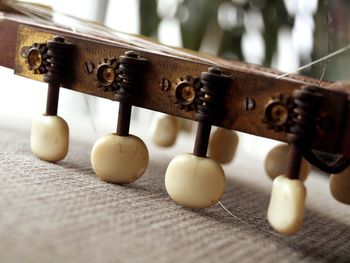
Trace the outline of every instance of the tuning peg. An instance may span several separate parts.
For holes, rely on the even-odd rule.
[[[239,140],[237,133],[234,131],[218,127],[218,128],[213,131],[210,137],[208,152],[209,157],[218,162],[222,164],[226,164],[232,161],[236,152]]]
[[[57,112],[59,96],[60,85],[66,81],[69,75],[69,64],[70,55],[73,49],[73,45],[66,42],[63,37],[57,36],[52,40],[48,41],[47,48],[43,45],[34,45],[28,53],[26,61],[29,65],[29,69],[33,70],[33,74],[42,74],[47,72],[43,79],[48,83],[48,91],[46,109],[46,113],[38,117],[33,119],[31,134],[31,148],[33,153],[39,158],[48,161],[55,162],[64,158],[68,152],[69,136],[69,129],[67,124],[63,118],[57,116]]]
[[[350,204],[350,167],[349,167],[345,169],[345,170],[338,174],[332,174],[330,178],[330,190],[332,194],[332,195],[336,200],[345,204]]]
[[[293,235],[300,229],[302,222],[304,211],[305,202],[306,196],[306,189],[301,180],[295,180],[288,178],[284,175],[280,175],[274,179],[272,188],[271,197],[268,209],[267,216],[268,220],[270,224],[274,229],[280,233],[288,235]]]
[[[67,123],[61,117],[57,116],[51,116],[43,115],[37,117],[32,120],[31,143],[31,148],[33,153],[39,158],[46,161],[55,162],[63,159],[66,155],[68,151],[69,139],[69,129]]]
[[[200,103],[196,112],[198,124],[196,139],[193,154],[181,154],[175,157],[170,163],[167,169],[165,177],[165,183],[166,189],[172,199],[176,202],[184,206],[192,208],[204,208],[209,207],[218,202],[224,193],[225,185],[225,175],[221,165],[206,156],[211,128],[211,123],[217,115],[220,102],[224,93],[221,89],[226,87],[230,78],[222,73],[220,69],[212,67],[208,72],[201,73],[201,80],[204,84],[200,91]]]
[[[276,178],[278,176],[286,173],[288,158],[289,145],[287,144],[281,144],[272,148],[267,155],[264,164],[266,174],[272,179]],[[300,169],[300,174],[299,176],[300,180],[305,181],[309,174],[311,170],[311,166],[303,157]]]
[[[177,117],[161,113],[156,115],[154,119],[152,121],[150,132],[150,136],[152,141],[157,145],[163,147],[169,147],[175,144],[177,137],[179,131],[180,125],[179,121]]]
[[[319,106],[322,101],[322,96],[317,92],[317,88],[310,86],[306,86],[299,90],[294,91],[293,96],[293,100],[295,105],[292,123],[287,136],[290,145],[288,152],[286,176],[280,175],[275,178],[273,184],[270,202],[268,210],[268,220],[273,228],[280,233],[290,235],[295,234],[299,229],[301,225],[305,207],[306,191],[300,174],[302,163],[304,147],[309,147],[309,143],[315,132]]]
[[[129,51],[120,57],[119,75],[114,78],[120,78],[119,86],[116,97],[119,101],[119,109],[117,129],[116,133],[106,135],[96,141],[92,149],[91,156],[91,164],[96,174],[102,179],[109,182],[122,184],[132,182],[142,176],[148,165],[148,151],[146,146],[140,138],[129,134],[130,119],[131,115],[133,94],[141,83],[139,74],[142,72],[147,61],[139,56],[134,51]],[[103,72],[97,72],[97,76],[102,78],[110,75]],[[104,65],[100,70],[108,72],[113,71]]]
[[[148,165],[148,154],[147,147],[141,139],[132,135],[123,136],[114,133],[110,134],[107,134],[96,141],[92,149],[91,156],[91,160],[92,166],[96,174],[103,180],[113,183],[130,183],[142,176]]]
[[[301,164],[302,160],[302,151],[300,147],[292,143],[289,147],[288,153],[286,175],[279,175],[273,179],[273,183],[269,206],[268,208],[267,217],[270,224],[275,230],[282,234],[291,235],[295,234],[300,228],[302,223],[304,211],[306,195],[306,189],[304,186],[303,181],[300,177]]]
[[[165,179],[165,185],[168,193],[174,201],[186,207],[193,208],[206,208],[211,206],[218,202],[223,194],[225,185],[225,175],[221,166],[215,161],[205,157],[202,157],[190,154],[179,154],[170,163],[167,169]]]

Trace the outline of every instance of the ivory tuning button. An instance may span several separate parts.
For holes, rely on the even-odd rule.
[[[166,171],[165,182],[166,189],[172,199],[177,203],[186,207],[193,208],[206,208],[211,206],[218,202],[223,194],[225,186],[225,175],[221,166],[215,161],[205,157],[202,157],[190,154],[179,154],[170,163]]]
[[[119,71],[121,72],[119,76],[122,80],[116,97],[119,101],[119,110],[117,128],[116,133],[108,134],[97,140],[94,145],[91,152],[91,163],[94,171],[101,179],[108,182],[121,184],[133,182],[142,176],[147,167],[149,158],[147,147],[141,139],[129,133],[130,120],[132,107],[132,97],[141,83],[141,79],[139,75],[143,70],[147,62],[146,60],[140,57],[134,51],[127,51],[120,59]],[[110,71],[112,70],[104,65],[100,70],[105,71]],[[96,76],[107,76],[102,72],[98,71]],[[106,80],[100,79],[101,82]]]
[[[92,166],[97,176],[98,176],[105,181],[119,184],[130,183],[142,176],[146,169],[148,164],[148,151],[146,146],[141,139],[133,135],[121,136],[115,133],[107,134],[96,141],[92,149],[91,156],[91,160]]]
[[[218,127],[218,128],[213,131],[210,137],[208,152],[209,157],[218,162],[222,164],[226,164],[232,161],[235,155],[239,140],[237,133],[234,131]]]
[[[47,72],[43,79],[48,83],[48,89],[46,109],[46,113],[41,116],[34,118],[32,122],[31,139],[31,150],[40,159],[52,162],[56,162],[63,159],[66,155],[68,151],[69,139],[69,129],[67,124],[63,118],[57,116],[57,112],[59,96],[60,85],[64,83],[69,79],[70,63],[70,59],[73,49],[73,45],[65,41],[63,37],[57,36],[52,40],[48,41],[47,46],[47,55],[38,49],[33,48],[29,51],[27,59],[30,68],[33,68],[35,74],[40,73],[40,68],[43,69],[43,64],[48,64],[47,68]],[[45,61],[44,60],[48,54],[50,58]]]
[[[303,219],[306,196],[306,189],[304,186],[303,182],[300,178],[300,174],[302,159],[302,148],[295,143],[291,143],[288,150],[286,176],[280,175],[273,179],[273,183],[269,206],[267,213],[267,218],[271,226],[278,232],[287,235],[292,235],[298,232],[301,227]]]
[[[181,154],[175,157],[170,163],[166,171],[165,180],[165,186],[168,193],[175,202],[186,207],[193,208],[206,208],[211,206],[218,202],[224,193],[225,185],[225,174],[220,164],[206,156],[211,128],[211,123],[216,116],[217,119],[217,113],[216,109],[219,108],[224,91],[222,89],[226,88],[230,78],[222,73],[220,69],[212,67],[208,72],[201,73],[201,80],[204,85],[201,89],[200,103],[196,112],[196,117],[198,121],[198,125],[196,139],[193,154]]]
[[[343,171],[338,174],[332,174],[330,178],[330,190],[333,197],[338,201],[342,203],[350,205],[350,166]]]
[[[267,155],[265,159],[264,166],[266,174],[273,180],[275,178],[280,175],[282,175],[286,173],[288,158],[289,145],[287,144],[281,144],[272,148]],[[311,170],[311,166],[303,157],[300,170],[300,180],[305,181],[309,174]]]
[[[287,235],[292,235],[298,232],[301,226],[303,218],[306,195],[306,189],[301,180],[290,179],[283,175],[279,175],[274,179],[272,189],[270,201],[267,214],[267,217],[270,224],[277,232]]]
[[[33,153],[40,159],[52,162],[56,162],[63,159],[66,155],[68,151],[69,139],[69,129],[67,123],[61,117],[57,116],[42,115],[37,117],[32,120],[31,141],[31,148]]]
[[[285,176],[279,175],[274,179],[272,189],[270,202],[267,213],[268,221],[275,230],[283,234],[290,235],[295,234],[300,228],[302,223],[304,211],[306,195],[306,190],[301,177],[301,170],[303,157],[303,153],[306,147],[310,147],[310,143],[313,137],[316,133],[316,129],[319,107],[322,101],[322,96],[317,92],[317,88],[312,86],[306,86],[293,92],[293,102],[295,105],[291,126],[288,132],[287,137],[289,144],[288,155]]]
[[[152,121],[150,132],[150,136],[152,141],[157,145],[163,147],[169,147],[175,144],[179,131],[180,125],[179,121],[177,117],[165,114],[159,113],[160,114],[156,114],[156,115]]]

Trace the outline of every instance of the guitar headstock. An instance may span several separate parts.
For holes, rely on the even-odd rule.
[[[43,24],[38,20],[5,12],[0,23],[0,35],[8,40],[0,43],[3,54],[0,58],[0,65],[14,69],[16,75],[48,83],[47,111],[33,121],[31,144],[33,153],[41,159],[56,162],[64,158],[68,151],[68,125],[57,113],[59,90],[63,88],[119,102],[118,124],[116,130],[98,140],[92,149],[91,158],[92,167],[98,176],[109,182],[123,184],[135,181],[144,173],[148,163],[148,150],[143,140],[129,133],[131,109],[135,106],[166,114],[173,118],[178,117],[198,122],[197,134],[192,154],[183,154],[175,157],[168,167],[165,178],[165,184],[168,192],[175,201],[187,207],[202,208],[209,207],[219,201],[224,191],[225,175],[218,161],[225,162],[225,157],[222,153],[223,145],[229,144],[230,156],[234,155],[238,139],[233,130],[290,143],[290,147],[277,150],[277,156],[288,160],[284,174],[278,169],[270,174],[274,179],[273,192],[268,214],[269,220],[276,230],[286,234],[293,234],[300,228],[306,194],[301,169],[305,158],[311,163],[330,173],[339,173],[349,165],[350,149],[350,113],[349,88],[335,90],[330,82],[296,75],[289,75],[281,77],[282,73],[271,69],[173,48],[142,38],[113,31],[93,23],[80,21],[69,27],[52,23]],[[315,151],[343,155],[335,163],[328,164],[321,160]],[[212,158],[207,157],[210,134],[212,125],[220,128],[217,136],[212,136],[212,145],[209,151]],[[291,214],[282,215],[278,208],[284,205],[290,207]],[[41,9],[37,16],[44,16],[46,11]],[[281,224],[286,218],[291,221],[286,225]],[[171,119],[175,130],[178,124]],[[162,144],[171,145],[171,141]]]

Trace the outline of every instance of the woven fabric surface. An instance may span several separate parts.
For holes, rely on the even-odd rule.
[[[38,160],[31,154],[28,133],[2,128],[0,132],[0,262],[85,262],[269,262],[350,262],[350,210],[348,206],[342,205],[331,199],[326,178],[315,175],[308,179],[308,190],[307,209],[302,230],[296,236],[288,237],[273,234],[266,220],[266,212],[271,184],[266,180],[260,180],[258,176],[264,176],[262,171],[256,175],[250,166],[244,171],[244,165],[225,168],[228,178],[227,188],[221,203],[247,223],[241,222],[233,217],[219,205],[203,210],[185,209],[173,203],[166,193],[164,185],[164,175],[167,165],[175,153],[150,146],[150,163],[145,175],[135,183],[123,186],[110,184],[99,180],[93,173],[90,163],[91,143],[72,140],[69,155],[57,165]]]

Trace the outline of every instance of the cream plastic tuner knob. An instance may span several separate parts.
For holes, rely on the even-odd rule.
[[[91,161],[93,169],[97,175],[103,180],[113,183],[120,183],[118,184],[130,183],[136,180],[143,175],[147,167],[149,158],[147,147],[141,139],[133,135],[123,136],[119,136],[115,134],[107,134],[96,141],[92,149],[91,156]]]
[[[301,180],[290,179],[285,176],[281,175],[274,179],[272,189],[270,201],[267,214],[267,217],[270,224],[277,232],[287,235],[293,235],[299,230],[301,226],[304,213],[304,209],[306,196],[306,189]]]
[[[175,144],[179,130],[180,126],[179,120],[175,117],[170,115],[162,114],[157,114],[152,122],[151,128],[150,131],[151,139],[156,145],[164,147],[169,147]]]
[[[218,202],[224,193],[225,185],[225,176],[222,167],[215,161],[208,158],[200,157],[190,154],[180,154],[171,161],[167,169],[165,177],[165,183],[166,189],[172,199],[177,203],[190,208],[206,208],[211,206]]]
[[[286,173],[286,170],[288,159],[289,144],[280,144],[271,149],[267,155],[264,163],[266,174],[272,179],[276,178],[278,176]],[[300,169],[300,174],[299,178],[303,181],[305,181],[311,169],[311,166],[303,157]]]
[[[350,167],[349,167],[345,169],[345,170],[338,174],[332,174],[330,180],[330,190],[332,194],[333,197],[338,201],[346,204],[350,204]]]
[[[33,119],[32,123],[31,138],[31,149],[34,154],[40,159],[52,162],[56,162],[63,159],[66,155],[68,151],[69,141],[69,129],[67,124],[65,120],[58,116],[49,116],[43,115],[37,117]]]
[[[221,128],[217,128],[211,135],[210,138],[208,152],[208,156],[214,160],[222,164],[225,164],[230,162],[234,157],[237,147],[239,139],[237,133],[231,130]]]

